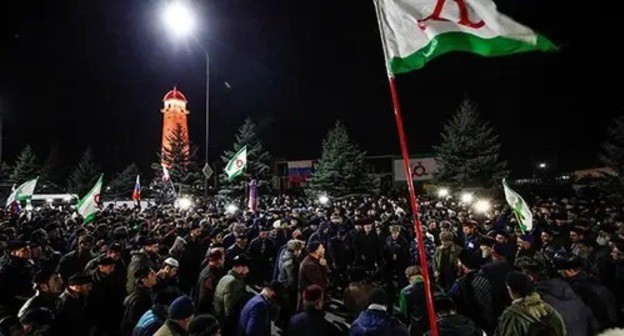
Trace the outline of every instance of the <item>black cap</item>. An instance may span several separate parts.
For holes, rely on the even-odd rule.
[[[116,242],[116,243],[111,244],[108,249],[110,251],[122,252],[123,250],[123,248],[121,244]]]
[[[37,272],[36,272],[33,278],[33,283],[36,284],[43,284],[47,283],[50,279],[56,272],[52,269],[45,269],[45,268],[41,270]]]
[[[19,250],[28,246],[28,244],[22,240],[11,240],[13,241],[9,241],[7,245],[7,251],[11,252]]]
[[[150,274],[152,270],[148,267],[143,267],[135,271],[133,275],[134,275],[136,281],[138,281],[146,277]]]
[[[278,296],[282,295],[285,291],[285,287],[284,286],[281,282],[274,280],[269,284],[268,288],[275,292],[277,296]]]
[[[458,258],[461,263],[467,268],[473,270],[471,269],[476,269],[480,267],[480,260],[478,260],[476,256],[473,252],[463,249],[459,254]]]
[[[248,266],[250,265],[250,261],[246,255],[244,254],[240,254],[232,259],[232,266]]]
[[[388,296],[384,289],[380,288],[381,287],[376,287],[371,291],[370,296],[370,304],[377,304],[381,305],[386,306],[390,303],[389,302]]]
[[[317,241],[312,241],[314,242],[310,242],[307,246],[307,250],[309,253],[313,253],[318,249],[321,244],[322,246],[321,242]]]
[[[75,286],[82,285],[90,284],[93,282],[91,277],[89,275],[82,273],[77,273],[69,277],[68,281],[68,285],[72,286],[73,285],[77,285]]]
[[[568,252],[558,253],[554,256],[554,260],[553,262],[556,269],[559,270],[574,269],[582,267],[582,263],[581,259],[577,256],[573,254]]]
[[[115,263],[116,263],[114,259],[110,257],[103,257],[98,260],[97,263],[98,266],[104,266],[115,265]]]

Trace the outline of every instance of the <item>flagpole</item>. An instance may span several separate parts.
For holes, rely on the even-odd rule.
[[[418,243],[418,250],[421,270],[422,272],[428,314],[431,333],[432,336],[438,336],[437,319],[433,304],[433,299],[431,291],[431,286],[427,262],[427,258],[424,245],[424,239],[421,228],[421,223],[419,219],[418,206],[411,168],[409,154],[405,137],[400,106],[394,76],[390,75],[388,76],[396,124],[400,143],[405,174],[409,192],[413,219],[414,222],[413,227],[417,237]]]

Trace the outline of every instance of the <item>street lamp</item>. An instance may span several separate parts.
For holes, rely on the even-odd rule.
[[[462,193],[461,199],[463,203],[469,203],[473,201],[473,195],[469,193],[464,193],[463,195]]]
[[[183,0],[171,0],[164,9],[162,15],[163,22],[169,31],[171,31],[175,37],[180,38],[187,37],[192,34],[196,26],[192,8],[188,6],[187,2]],[[208,165],[209,159],[209,82],[209,53],[201,44],[200,47],[205,56],[206,62],[206,108],[205,115],[206,119],[205,132],[205,165]],[[208,178],[205,178],[205,198],[208,194]]]
[[[477,212],[481,212],[482,213],[486,212],[490,210],[491,206],[490,202],[486,200],[480,200],[475,203],[474,207]]]
[[[327,205],[329,202],[329,197],[326,195],[321,195],[318,200],[321,205]]]
[[[449,194],[449,190],[446,188],[442,188],[438,190],[438,197],[443,198],[447,197]]]

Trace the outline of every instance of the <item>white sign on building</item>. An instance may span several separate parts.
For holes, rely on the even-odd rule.
[[[426,158],[410,159],[410,164],[412,171],[414,181],[424,181],[433,179],[433,175],[436,170],[436,163],[433,157]],[[393,164],[394,174],[394,181],[406,181],[403,160],[394,160],[394,166]]]

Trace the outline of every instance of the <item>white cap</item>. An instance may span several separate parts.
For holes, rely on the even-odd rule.
[[[276,220],[273,224],[273,228],[277,228],[281,227],[281,220]]]
[[[164,262],[164,263],[173,267],[179,267],[179,262],[175,259],[171,257],[168,257]]]

